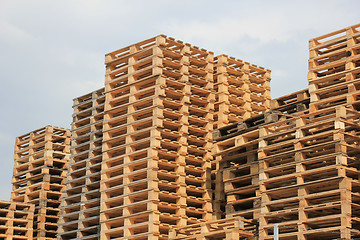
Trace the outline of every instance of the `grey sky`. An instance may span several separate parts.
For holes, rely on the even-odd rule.
[[[360,0],[300,0],[296,1],[282,0],[236,0],[184,0],[180,1],[164,0],[135,0],[131,1],[91,0],[56,1],[46,0],[0,0],[0,99],[2,108],[0,122],[0,152],[1,156],[0,181],[0,199],[8,200],[10,196],[15,137],[46,125],[51,125],[69,128],[72,118],[72,99],[102,87],[104,83],[104,54],[159,34],[164,34],[214,52],[216,56],[223,53],[272,70],[272,97],[278,97],[307,87],[307,74],[308,40],[332,31],[360,23]]]

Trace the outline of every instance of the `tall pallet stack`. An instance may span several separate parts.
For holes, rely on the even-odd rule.
[[[33,240],[33,227],[34,209],[34,205],[32,204],[21,203],[5,201],[0,201],[0,239],[9,240]]]
[[[314,111],[341,104],[352,104],[355,109],[359,110],[360,90],[359,80],[360,74],[360,23],[310,40],[309,43],[310,52],[309,65],[309,73],[308,77],[309,83],[309,90],[311,97],[310,111]]]
[[[249,118],[265,112],[270,109],[270,77],[271,71],[262,67],[222,54],[215,58],[215,72],[214,76],[215,82],[214,86],[216,99],[215,105],[214,124],[214,129],[220,128]],[[212,167],[213,171],[213,180],[215,192],[213,199],[213,207],[215,216],[219,219],[224,216],[226,202],[223,187],[223,178],[222,171],[218,171],[223,168],[225,162],[221,160],[221,156],[217,156]],[[215,139],[221,135],[221,134],[216,130],[214,134]]]
[[[61,208],[61,212],[58,235],[60,239],[72,239],[95,240],[99,239],[100,235],[100,185],[101,173],[102,151],[102,131],[105,99],[104,88],[74,99],[73,109],[74,109],[72,128],[72,137],[71,156],[66,184],[66,189],[63,193]]]
[[[16,138],[14,164],[14,173],[12,181],[13,189],[11,196],[11,202],[31,203],[35,205],[34,218],[34,239],[45,240],[56,239],[60,209],[60,204],[61,192],[65,187],[66,173],[70,155],[70,131],[66,129],[49,126],[42,128]]]
[[[213,91],[213,53],[161,35],[105,55],[107,70],[105,84],[106,105],[105,105],[101,186],[101,239],[168,239],[169,226],[179,226],[206,221],[212,218],[212,212],[209,171],[210,167],[212,139],[214,104],[215,97]]]

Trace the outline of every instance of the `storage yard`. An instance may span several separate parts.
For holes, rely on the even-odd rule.
[[[271,70],[224,54],[216,56],[212,52],[163,35],[159,35],[112,52],[105,55],[106,74],[104,87],[74,99],[72,130],[57,127],[47,126],[16,138],[14,162],[13,189],[10,202],[0,201],[0,239],[79,240],[137,240],[198,239],[202,240],[225,239],[360,239],[360,123],[360,23],[310,40],[309,45],[309,57],[308,88],[274,99],[270,95]]]

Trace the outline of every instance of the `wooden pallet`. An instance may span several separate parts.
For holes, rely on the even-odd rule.
[[[259,114],[255,116],[224,127],[216,129],[213,132],[213,139],[216,141],[220,141],[232,138],[241,134],[252,130],[257,128],[262,125],[273,122],[275,122],[283,118],[285,118],[292,117],[285,114],[285,116],[282,112],[275,110],[271,111],[268,111],[263,114]]]
[[[0,238],[8,240],[33,239],[33,232],[34,210],[35,206],[32,204],[14,202],[4,201],[0,201]]]
[[[196,240],[225,239],[229,240],[246,239],[255,239],[253,231],[255,227],[252,222],[243,218],[238,217],[236,218],[231,218],[220,220],[216,220],[204,222],[205,223],[194,224],[179,228],[171,228],[169,234],[169,239],[172,240],[180,239],[187,240]]]
[[[73,109],[74,109],[72,129],[72,146],[71,150],[72,154],[69,166],[69,172],[66,183],[67,188],[63,193],[61,204],[61,213],[59,221],[59,226],[58,235],[60,239],[81,239],[92,240],[99,239],[100,235],[100,185],[101,173],[102,151],[102,132],[104,108],[105,97],[103,88],[74,99]]]
[[[65,187],[65,180],[70,154],[70,130],[49,126],[42,128],[16,138],[14,172],[12,183],[13,189],[11,196],[11,202],[33,203],[35,207],[33,226],[33,231],[34,239],[57,239],[57,225],[59,217],[61,192]]]

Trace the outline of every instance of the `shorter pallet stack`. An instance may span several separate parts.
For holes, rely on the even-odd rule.
[[[58,233],[59,239],[73,239],[94,240],[99,239],[100,233],[100,186],[102,153],[102,135],[103,117],[105,97],[104,92],[104,88],[74,99],[73,110],[74,108],[73,120],[71,133],[72,133],[71,155],[66,182],[66,189],[63,193],[61,205],[61,213]]]
[[[34,239],[44,240],[57,239],[58,222],[60,213],[60,203],[61,193],[64,189],[68,162],[70,157],[70,131],[66,129],[49,126],[42,128],[16,138],[14,165],[14,174],[12,179],[13,189],[11,196],[11,202],[30,203],[35,205],[33,231],[34,229]]]
[[[260,129],[259,156],[259,167],[261,202],[260,225],[260,236],[264,239],[272,239],[273,224],[278,222],[281,237],[294,237],[305,239],[320,236],[332,238],[350,239],[352,237],[359,236],[359,231],[355,230],[359,224],[356,213],[360,210],[357,205],[359,200],[356,193],[360,186],[358,182],[359,165],[356,160],[358,155],[357,145],[359,130],[359,113],[339,106],[340,107],[326,109],[266,125]]]
[[[252,239],[256,239],[254,233],[256,229],[255,225],[250,221],[243,218],[238,217],[236,218],[231,218],[219,220],[208,221],[204,223],[194,224],[179,228],[171,228],[169,235],[169,240],[211,240],[215,239],[220,240],[229,240]]]
[[[34,206],[33,204],[29,204],[13,202],[5,201],[0,201],[0,239],[9,240],[33,240],[33,230]]]

